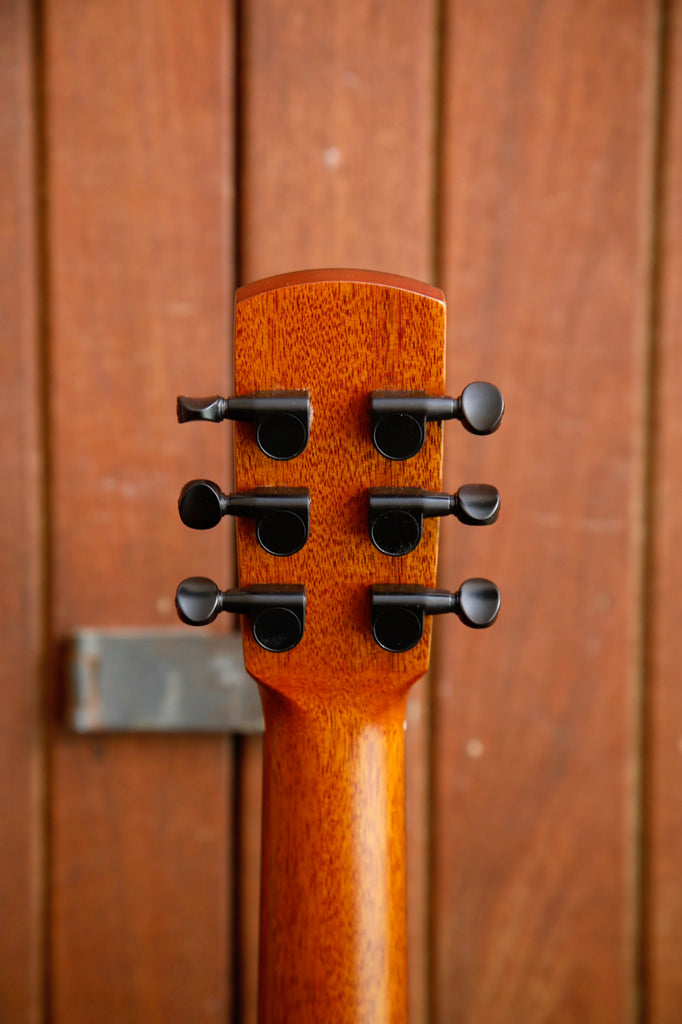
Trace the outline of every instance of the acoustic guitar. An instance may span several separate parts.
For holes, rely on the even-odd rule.
[[[234,397],[179,398],[179,420],[235,420],[235,493],[226,494],[211,480],[192,480],[180,493],[180,515],[189,526],[205,530],[227,515],[236,515],[239,588],[225,591],[203,576],[181,582],[176,601],[180,619],[195,626],[211,622],[222,609],[242,613],[245,667],[259,684],[265,722],[259,1005],[259,1024],[405,1024],[407,1017],[404,778],[405,707],[409,688],[428,668],[432,615],[451,612],[474,629],[491,625],[499,609],[499,592],[491,581],[470,578],[455,590],[435,589],[439,517],[451,515],[466,524],[485,525],[497,519],[500,497],[491,485],[465,485],[455,494],[442,494],[442,423],[455,418],[476,435],[495,431],[505,409],[498,389],[488,383],[471,383],[457,399],[444,396],[445,302],[440,290],[402,277],[358,271],[324,270],[276,276],[239,289],[236,298]]]

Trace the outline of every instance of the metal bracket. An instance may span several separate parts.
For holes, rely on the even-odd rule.
[[[190,732],[255,734],[264,731],[258,687],[244,669],[241,636],[237,633],[220,636],[175,631],[111,630],[81,629],[74,634],[69,645],[67,668],[67,724],[78,733],[129,732],[179,733]]]

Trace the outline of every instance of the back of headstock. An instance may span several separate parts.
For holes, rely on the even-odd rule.
[[[442,419],[459,418],[473,433],[487,433],[498,425],[502,409],[500,394],[488,384],[470,385],[457,400],[444,397],[445,303],[440,290],[411,280],[378,273],[331,270],[282,275],[240,289],[236,295],[234,398],[181,401],[182,418],[235,418],[235,496],[194,485],[209,526],[226,513],[236,514],[240,590],[218,598],[203,593],[205,615],[218,606],[253,612],[243,626],[246,669],[261,683],[299,701],[309,692],[323,698],[347,692],[352,702],[383,702],[390,692],[402,692],[428,669],[432,613],[455,611],[470,625],[488,625],[497,611],[498,592],[484,581],[466,583],[460,593],[432,592],[436,579],[439,516],[453,514],[469,524],[494,521],[499,500],[493,488],[477,485],[462,488],[458,495],[442,495]],[[282,509],[269,518],[254,509],[238,512],[239,499],[264,502],[269,495]],[[269,593],[279,610],[263,617],[255,602],[267,602]],[[182,615],[188,608],[188,591],[177,600]]]
[[[405,464],[390,461],[373,448],[370,432],[369,395],[374,389],[443,391],[445,311],[442,295],[434,289],[415,290],[413,283],[377,275],[354,274],[343,280],[338,272],[276,280],[239,291],[236,299],[235,378],[237,390],[304,387],[309,391],[312,417],[309,444],[298,458],[275,464],[250,442],[248,428],[238,425],[235,449],[236,486],[240,490],[268,484],[309,487],[311,503],[310,537],[304,548],[291,558],[266,565],[248,523],[238,524],[240,583],[304,582],[307,596],[306,630],[301,644],[277,659],[261,649],[246,631],[245,656],[248,671],[261,681],[292,696],[312,687],[320,695],[351,689],[350,700],[361,700],[363,682],[373,699],[381,697],[376,688],[403,688],[427,671],[430,633],[428,627],[419,646],[398,656],[381,649],[372,637],[369,592],[372,583],[417,581],[427,586],[435,586],[437,538],[437,520],[430,521],[419,548],[400,559],[390,558],[376,550],[369,540],[367,494],[371,486],[422,486],[439,491],[441,484],[442,450],[441,429],[432,431],[419,455]]]

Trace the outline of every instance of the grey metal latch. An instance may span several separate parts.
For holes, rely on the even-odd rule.
[[[216,636],[177,631],[80,629],[74,633],[68,647],[66,680],[67,698],[67,724],[79,733],[126,732],[135,731],[161,733],[195,732],[252,734],[264,731],[258,687],[244,669],[241,637],[238,633]]]

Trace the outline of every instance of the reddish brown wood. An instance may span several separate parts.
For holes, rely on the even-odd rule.
[[[364,707],[358,714],[346,693],[346,702],[319,696],[306,703],[284,700],[266,688],[262,696],[266,721],[264,770],[263,855],[259,1021],[271,1024],[290,1018],[305,1024],[321,1024],[332,1019],[340,1024],[407,1024],[404,778],[404,698],[391,701],[370,718]]]
[[[663,159],[657,242],[658,276],[656,300],[658,333],[653,388],[653,423],[655,427],[650,505],[651,575],[648,596],[648,697],[646,787],[645,909],[647,914],[644,931],[648,987],[646,1001],[647,1019],[657,1024],[674,1024],[679,1018],[682,995],[682,879],[679,860],[682,847],[682,819],[680,793],[680,767],[682,759],[682,697],[679,666],[681,604],[679,570],[682,533],[680,470],[682,463],[682,417],[680,412],[682,311],[682,5],[675,0],[669,5],[665,26],[665,67],[662,79],[664,120],[661,155]]]
[[[2,655],[0,662],[0,904],[2,920],[0,931],[0,1017],[8,1024],[38,1024],[42,1011],[43,921],[43,859],[44,855],[42,687],[41,674],[44,655],[43,545],[39,413],[39,313],[36,224],[35,111],[33,84],[33,20],[30,6],[26,2],[0,5],[0,261],[0,345],[2,349],[2,400],[0,404],[0,474],[4,490],[0,520],[0,630]]]
[[[200,537],[181,526],[174,509],[179,489],[187,479],[204,473],[227,484],[229,432],[180,428],[173,420],[178,391],[208,392],[229,387],[226,358],[230,304],[230,7],[209,2],[107,2],[90,5],[61,0],[46,4],[44,32],[48,153],[51,382],[53,629],[56,644],[76,626],[177,625],[171,599],[179,579],[194,572],[228,574],[230,541],[226,530]],[[52,862],[52,1019],[57,1024],[214,1020],[227,1015],[231,761],[228,743],[219,738],[75,737],[56,727],[52,739]]]
[[[508,412],[504,427],[494,438],[445,440],[447,489],[475,478],[496,484],[502,495],[502,516],[494,531],[442,530],[441,584],[448,585],[473,572],[492,577],[502,587],[502,614],[490,636],[444,629],[436,638],[435,774],[433,908],[434,933],[433,1020],[447,1024],[505,1024],[576,1021],[621,1024],[635,1015],[637,766],[642,447],[647,264],[655,4],[646,0],[546,3],[447,4],[445,41],[442,278],[452,325],[447,387],[452,391],[473,377],[492,378],[506,394]]]
[[[425,520],[422,543],[402,559],[385,556],[372,547],[367,530],[367,488],[392,486],[415,487],[438,491],[441,483],[441,425],[430,424],[422,451],[404,463],[388,460],[372,446],[369,428],[369,395],[372,390],[422,391],[443,394],[445,318],[443,295],[439,290],[395,275],[333,270],[283,275],[237,290],[235,329],[235,393],[305,388],[310,396],[312,425],[309,445],[298,458],[280,462],[268,458],[255,444],[251,424],[235,424],[235,486],[239,492],[260,487],[308,487],[311,501],[311,535],[302,550],[288,558],[265,558],[256,538],[253,520],[240,519],[237,524],[239,585],[304,583],[308,602],[304,640],[290,651],[276,656],[257,645],[248,629],[244,629],[245,667],[257,679],[292,700],[305,700],[311,693],[335,695],[343,677],[353,678],[353,706],[383,704],[387,694],[401,693],[428,669],[430,618],[420,644],[400,656],[380,649],[371,636],[367,587],[373,582],[434,584],[438,519]]]
[[[235,1022],[257,1021],[258,1005],[258,956],[261,859],[261,814],[263,795],[263,737],[241,737],[238,747],[237,773],[239,817],[236,838],[239,856],[235,881],[237,893],[236,918],[235,924],[237,937],[235,981],[236,991]]]
[[[243,7],[243,143],[242,278],[247,281],[299,267],[357,266],[429,279],[432,258],[433,76],[435,6],[431,1],[416,5],[407,0],[390,3],[353,0],[333,8],[308,0],[293,6],[284,0],[259,0]]]
[[[261,683],[266,724],[261,941],[260,1021],[271,1024],[289,1014],[303,1022],[405,1021],[407,1009],[404,838],[404,727],[406,690],[428,667],[430,621],[420,644],[400,656],[380,649],[371,636],[369,588],[372,583],[435,583],[438,521],[426,521],[423,540],[413,553],[397,560],[373,549],[366,528],[368,486],[417,486],[436,491],[441,488],[441,427],[431,423],[423,450],[408,462],[390,462],[373,449],[369,429],[369,392],[376,389],[443,391],[444,304],[438,290],[388,275],[331,271],[283,276],[237,292],[235,336],[235,385],[237,392],[306,387],[310,395],[312,422],[309,446],[296,460],[275,463],[255,447],[252,427],[238,423],[235,432],[235,486],[241,491],[266,486],[308,487],[311,501],[311,536],[303,549],[287,559],[263,556],[251,522],[238,522],[239,585],[301,583],[307,590],[306,626],[302,642],[285,654],[272,654],[259,647],[244,624],[245,667]]]
[[[608,518],[571,511],[591,502],[615,508],[624,497],[637,521],[631,468],[637,416],[631,324],[645,303],[642,277],[632,269],[641,250],[634,223],[644,224],[646,177],[636,186],[637,138],[653,130],[651,105],[642,113],[642,48],[650,47],[647,3],[452,5],[446,58],[445,280],[455,320],[451,388],[492,365],[479,346],[490,335],[490,354],[506,377],[512,415],[498,440],[469,442],[460,435],[448,483],[484,472],[504,489],[503,518],[495,533],[465,539],[480,546],[457,561],[462,529],[450,523],[444,585],[469,571],[506,578],[504,616],[477,653],[466,633],[441,650],[434,918],[438,922],[437,1019],[617,1018],[631,894],[621,900],[626,840],[616,838],[626,798],[616,789],[632,718],[624,718],[616,692],[631,654],[633,626],[625,612],[638,555],[629,541],[617,573],[613,540],[583,543]],[[58,454],[56,561],[65,574],[53,585],[59,635],[78,622],[170,622],[173,585],[183,573],[216,571],[214,538],[177,533],[170,542],[154,510],[174,500],[176,485],[147,488],[148,511],[139,510],[146,481],[169,461],[180,482],[197,473],[197,450],[211,446],[202,469],[223,480],[223,438],[178,433],[158,392],[221,388],[225,201],[205,202],[229,159],[223,85],[230,61],[203,58],[225,38],[222,12],[203,5],[46,4],[51,289],[58,418],[74,421],[51,440]],[[328,5],[257,0],[244,6],[243,278],[297,266],[351,263],[429,277],[435,31],[432,4],[349,2],[331,11]],[[229,788],[228,768],[216,794],[207,742],[75,742],[56,779],[55,964],[56,1019],[155,1019],[160,974],[193,953],[206,920],[210,878],[185,947],[178,931],[185,870],[199,873],[207,863],[180,836],[200,831]],[[2,478],[9,482],[0,546],[6,583],[3,604],[3,717],[0,719],[0,886],[5,927],[0,934],[0,1017],[36,1020],[40,1015],[39,529],[35,385],[31,39],[28,8],[19,2],[2,6],[0,221],[6,264],[0,285],[4,344]],[[676,674],[679,3],[669,3],[662,220],[661,342],[654,442],[646,942],[651,1020],[678,1019],[679,967]],[[197,759],[205,803],[183,822],[157,813]],[[586,624],[597,572],[622,584],[611,610]],[[539,570],[543,585],[529,624],[508,612],[530,591],[515,584]],[[523,523],[528,487],[537,503],[544,478],[552,496],[539,540],[535,523]],[[102,451],[106,485],[116,494],[127,464],[139,497],[99,492],[97,474]],[[424,1020],[422,970],[412,971],[410,1024]],[[249,742],[243,791],[258,791],[257,741]],[[192,972],[168,1019],[184,1015],[198,988]],[[254,811],[243,836],[251,879],[256,875]],[[194,346],[177,373],[159,355],[175,360],[187,327]],[[256,900],[245,894],[242,936],[255,934]],[[121,564],[135,564],[135,594],[124,592]],[[130,381],[145,381],[143,424]],[[568,580],[549,601],[549,568]],[[200,299],[193,311],[179,294],[188,281]],[[422,804],[407,809],[420,822],[414,849],[423,847]],[[499,664],[515,664],[490,696]],[[83,501],[85,512],[68,523],[66,510]],[[598,484],[607,451],[614,474]],[[419,858],[410,859],[420,886],[425,878]],[[215,970],[198,949],[196,970]],[[541,395],[529,421],[526,396]]]
[[[293,6],[281,0],[252,0],[242,8],[242,56],[241,281],[247,281],[299,267],[357,266],[432,280],[435,101],[436,3],[351,1],[333,6],[306,0]],[[427,810],[418,781],[427,760],[425,680],[412,689],[408,703],[407,764],[409,999],[411,1024],[427,1024],[426,995],[425,819]],[[254,832],[258,825],[255,816],[245,822],[245,830]],[[244,951],[245,960],[255,963],[256,948]],[[253,1024],[254,1018],[245,1017],[242,1024]]]

